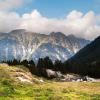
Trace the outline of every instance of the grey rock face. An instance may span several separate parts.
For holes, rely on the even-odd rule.
[[[32,59],[36,61],[40,58],[48,56],[53,60],[59,59],[60,60],[64,61],[71,57],[78,51],[89,43],[90,41],[84,39],[78,38],[72,35],[67,36],[60,32],[54,33],[54,32],[49,35],[42,34],[38,34],[33,32],[27,32],[26,30],[20,29],[18,30],[14,30],[8,33],[0,33],[0,61],[6,60],[10,60],[17,59],[22,60],[26,59],[28,60]]]

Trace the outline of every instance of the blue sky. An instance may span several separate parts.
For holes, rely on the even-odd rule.
[[[30,3],[27,4],[23,6],[16,10],[18,13],[22,14],[27,12],[28,13],[32,11],[33,9],[37,9],[43,16],[50,17],[62,17],[66,15],[66,13],[68,13],[72,11],[73,10],[82,11],[80,12],[87,13],[88,11],[92,11],[91,10],[95,12],[96,13],[100,13],[100,9],[99,11],[100,5],[99,7],[100,3],[100,0],[31,0]]]

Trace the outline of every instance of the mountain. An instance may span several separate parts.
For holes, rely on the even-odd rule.
[[[66,62],[66,67],[67,65],[70,66],[70,70],[69,68],[70,71],[75,73],[89,75],[93,77],[99,77],[100,79],[100,36],[98,37],[92,42],[86,46],[77,53],[67,61]]]
[[[28,59],[26,60],[34,59],[36,62],[39,58],[48,56],[53,60],[54,60],[58,59],[64,61],[71,57],[82,48],[88,44],[90,43],[90,41],[80,38],[78,38],[73,35],[69,35],[67,36],[60,32],[52,32],[52,33],[48,35],[35,33],[36,32],[29,32],[23,29],[17,29],[19,30],[14,30],[8,33],[0,33],[0,61],[7,60],[11,60],[16,59],[21,60]]]
[[[92,42],[82,49],[77,53],[76,54],[76,55],[71,58],[71,60],[82,63],[91,63],[96,62],[94,63],[99,62],[100,62],[100,36],[97,38]]]

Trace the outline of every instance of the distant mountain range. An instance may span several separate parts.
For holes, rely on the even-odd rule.
[[[0,61],[11,60],[16,59],[21,60],[28,59],[26,60],[34,59],[32,60],[36,61],[40,58],[42,58],[48,56],[53,60],[59,59],[60,60],[64,61],[68,59],[74,55],[81,49],[85,46],[91,42],[89,40],[81,39],[83,38],[78,38],[73,35],[69,35],[67,36],[60,32],[52,32],[52,33],[48,35],[42,34],[38,34],[33,32],[29,32],[23,29],[17,29],[19,30],[14,30],[8,33],[0,33]]]

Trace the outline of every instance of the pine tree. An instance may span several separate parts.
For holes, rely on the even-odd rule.
[[[45,57],[43,62],[45,66],[43,66],[47,69],[54,69],[53,63],[51,59],[49,57]]]
[[[63,67],[64,69],[63,64],[60,60],[56,60],[54,64],[54,67],[56,71],[60,71],[63,72]]]

